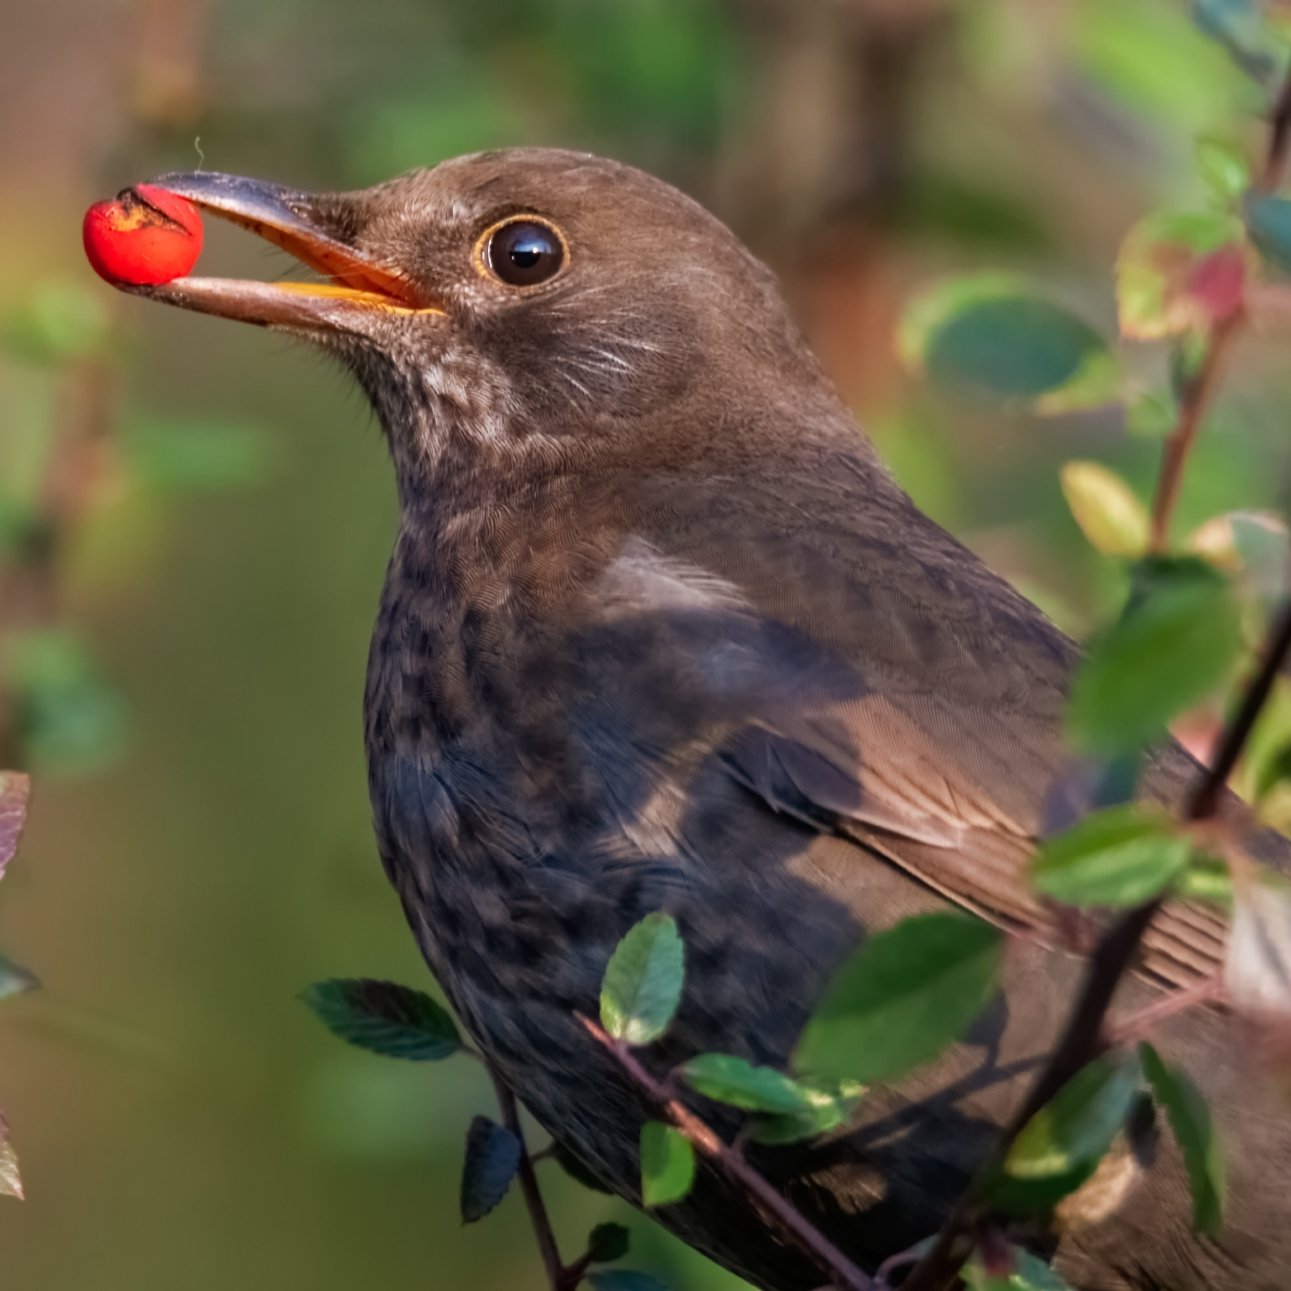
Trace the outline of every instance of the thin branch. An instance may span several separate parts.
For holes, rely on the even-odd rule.
[[[490,1065],[488,1069],[494,1085],[504,1125],[516,1138],[521,1148],[517,1175],[551,1291],[575,1291],[586,1269],[586,1264],[567,1266],[562,1261],[531,1157],[526,1146],[515,1096]]]
[[[1258,191],[1271,192],[1278,187],[1285,172],[1291,149],[1291,72],[1287,73],[1269,113],[1269,141],[1263,169],[1255,184]]]
[[[1184,470],[1202,423],[1218,388],[1218,378],[1233,342],[1245,320],[1245,312],[1239,309],[1217,323],[1210,333],[1197,370],[1188,381],[1182,393],[1176,423],[1165,443],[1152,507],[1149,545],[1152,552],[1159,553],[1168,549],[1170,525],[1181,487]]]
[[[1134,1044],[1146,1038],[1165,1021],[1198,1005],[1223,1000],[1225,988],[1220,974],[1212,974],[1189,986],[1172,990],[1151,1003],[1108,1022],[1104,1029],[1104,1039],[1108,1048],[1117,1048]]]
[[[1231,721],[1206,773],[1191,794],[1186,809],[1186,818],[1195,822],[1215,816],[1222,792],[1238,761],[1280,671],[1291,653],[1291,599],[1280,610],[1264,649],[1260,670],[1244,694],[1241,705]]]
[[[596,1022],[579,1014],[580,1023],[601,1044],[629,1078],[647,1096],[698,1151],[713,1161],[781,1235],[807,1255],[842,1291],[877,1291],[877,1285],[741,1156],[729,1146],[705,1122],[677,1099],[663,1083],[650,1074],[625,1046],[611,1038]]]

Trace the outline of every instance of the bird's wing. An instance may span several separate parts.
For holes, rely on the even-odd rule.
[[[764,511],[746,481],[724,504],[721,490],[707,489],[702,518],[674,498],[669,525],[645,536],[648,548],[677,577],[693,576],[727,615],[743,612],[761,625],[754,648],[759,656],[749,720],[735,723],[719,752],[730,772],[773,808],[851,837],[951,900],[1006,925],[1057,938],[1055,915],[1035,894],[1028,875],[1045,801],[1069,760],[1062,741],[1062,710],[1078,651],[1042,614],[892,488],[858,495],[854,487],[815,490],[820,506],[810,514],[776,508],[776,483],[768,479]],[[1216,969],[1222,956],[1226,921],[1209,907],[1175,903],[1158,919],[1148,939],[1148,967],[1157,976],[1182,985]],[[1177,804],[1197,766],[1173,745],[1160,754],[1144,779],[1146,793]],[[1280,840],[1270,845],[1276,859],[1288,851]],[[774,529],[758,520],[776,514]]]

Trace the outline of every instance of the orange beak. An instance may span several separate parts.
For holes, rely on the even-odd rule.
[[[420,293],[404,276],[370,258],[326,228],[310,195],[271,183],[213,172],[169,173],[155,181],[156,186],[184,197],[206,211],[246,228],[326,277],[322,282],[267,282],[219,278],[185,277],[164,284],[125,288],[133,293],[191,310],[261,325],[364,334],[377,315],[443,314],[446,310]]]

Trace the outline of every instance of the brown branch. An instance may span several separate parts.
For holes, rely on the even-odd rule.
[[[1186,818],[1193,821],[1208,819],[1216,814],[1222,792],[1239,759],[1279,673],[1291,652],[1291,599],[1283,605],[1271,629],[1263,653],[1260,670],[1245,692],[1240,706],[1229,725],[1208,770],[1191,793],[1185,812]]]
[[[587,1262],[583,1260],[567,1267],[562,1261],[531,1157],[527,1148],[514,1094],[493,1068],[489,1066],[504,1125],[517,1139],[521,1149],[517,1175],[551,1291],[575,1291],[586,1270]]]
[[[1176,423],[1165,443],[1152,507],[1149,546],[1152,552],[1159,553],[1168,549],[1170,525],[1181,487],[1184,470],[1202,423],[1218,388],[1218,379],[1233,342],[1245,320],[1245,312],[1240,308],[1213,326],[1197,369],[1189,379],[1181,395]]]
[[[1291,70],[1285,77],[1269,113],[1269,142],[1262,171],[1254,185],[1260,192],[1272,192],[1279,186],[1286,169],[1288,158],[1291,153]]]
[[[712,1160],[774,1228],[812,1260],[842,1291],[878,1291],[877,1285],[741,1156],[642,1066],[627,1047],[611,1038],[598,1023],[580,1014],[579,1021],[604,1048],[636,1086],[653,1101],[676,1129],[702,1154]]]

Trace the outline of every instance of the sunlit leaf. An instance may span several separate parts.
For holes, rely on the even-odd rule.
[[[1139,803],[1106,808],[1084,816],[1072,829],[1042,842],[1032,870],[1036,888],[1045,895],[1068,905],[1117,907],[1138,905],[1163,892],[1187,865],[1192,847],[1166,812]]]
[[[1232,903],[1234,887],[1229,867],[1222,861],[1205,856],[1193,858],[1175,882],[1174,891],[1182,899],[1209,901],[1226,906]]]
[[[1140,1088],[1141,1070],[1134,1055],[1119,1053],[1101,1057],[1078,1071],[1049,1102],[1034,1115],[1012,1144],[998,1176],[987,1187],[992,1202],[1004,1209],[1020,1213],[1047,1210],[1089,1178],[1126,1123]]]
[[[630,1246],[630,1235],[627,1228],[617,1223],[607,1222],[596,1225],[589,1235],[587,1247],[588,1261],[594,1263],[608,1263],[618,1260],[628,1253]]]
[[[797,1083],[799,1088],[806,1091],[812,1106],[806,1111],[784,1115],[754,1115],[745,1126],[746,1136],[754,1141],[769,1144],[784,1144],[816,1138],[842,1126],[848,1121],[865,1091],[865,1087],[856,1081],[826,1081],[801,1079]]]
[[[680,1070],[680,1074],[699,1093],[715,1101],[746,1110],[776,1114],[792,1115],[811,1111],[812,1101],[810,1093],[790,1077],[772,1068],[752,1065],[743,1058],[724,1054],[704,1054],[691,1059]]]
[[[1116,399],[1121,385],[1120,368],[1103,338],[1084,321],[1034,292],[1023,279],[1011,275],[984,274],[954,279],[930,287],[911,301],[898,332],[898,350],[908,366],[950,390],[968,390],[1005,400],[1044,401],[1042,410],[1056,413],[1106,405]]]
[[[1247,278],[1247,260],[1242,222],[1234,216],[1218,213],[1159,213],[1147,217],[1133,228],[1123,243],[1117,261],[1117,294],[1120,329],[1125,336],[1145,341],[1195,330],[1203,332],[1233,314],[1242,304]]]
[[[644,1206],[651,1207],[677,1202],[689,1194],[693,1183],[696,1166],[693,1147],[683,1134],[672,1126],[656,1121],[647,1121],[642,1128],[640,1142],[642,1197]]]
[[[1138,1047],[1143,1068],[1156,1100],[1165,1110],[1185,1162],[1194,1204],[1194,1226],[1197,1231],[1212,1236],[1217,1234],[1222,1224],[1225,1188],[1225,1170],[1221,1148],[1211,1114],[1204,1097],[1186,1073],[1165,1063],[1152,1045],[1144,1043]]]
[[[1000,933],[984,921],[954,912],[911,917],[882,932],[871,935],[834,978],[801,1037],[795,1058],[796,1068],[808,1074],[867,1082],[892,1081],[912,1068],[936,1057],[943,1048],[963,1034],[993,993],[1001,949]]]
[[[475,1116],[468,1129],[460,1193],[460,1212],[464,1223],[473,1223],[489,1214],[504,1198],[517,1171],[521,1159],[522,1147],[518,1139],[509,1129],[483,1116]]]
[[[456,1025],[446,1010],[425,993],[391,982],[372,979],[331,979],[312,984],[303,991],[300,997],[330,1031],[346,1042],[381,1055],[414,1060],[441,1060],[460,1050],[462,1044]]]
[[[1234,511],[1213,517],[1194,530],[1185,543],[1186,549],[1203,557],[1221,569],[1239,575],[1243,584],[1261,598],[1279,597],[1291,584],[1291,539],[1285,522],[1276,513],[1260,511]]]
[[[2,771],[0,775],[0,878],[16,853],[26,823],[30,791],[30,780],[25,774],[14,771]]]
[[[1230,203],[1237,201],[1250,185],[1252,176],[1249,155],[1241,145],[1229,140],[1204,135],[1196,141],[1194,154],[1200,176],[1214,195],[1222,201]]]
[[[1117,623],[1092,644],[1074,679],[1067,718],[1068,731],[1076,747],[1090,754],[1105,755],[1131,751],[1162,736],[1170,720],[1218,689],[1229,677],[1242,644],[1239,605],[1226,578],[1202,560],[1179,560],[1146,563],[1140,572],[1140,590]]]
[[[1146,507],[1120,475],[1098,462],[1078,460],[1066,463],[1061,470],[1061,488],[1073,515],[1085,535],[1094,547],[1105,554],[1119,556],[1139,556],[1146,550],[1148,538],[1149,519]]]
[[[655,913],[644,918],[629,931],[616,947],[604,974],[600,999],[601,1021],[608,1035],[634,1046],[648,1044],[666,1031],[680,1001],[684,977],[684,948],[675,921],[664,913]]]

